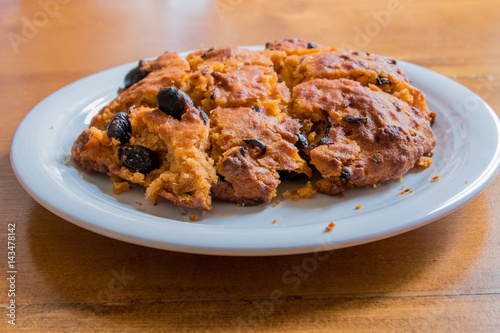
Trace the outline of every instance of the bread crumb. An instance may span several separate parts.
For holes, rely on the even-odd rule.
[[[68,165],[71,161],[72,159],[70,155],[65,155],[67,156],[64,156],[62,160],[65,165]]]
[[[408,188],[398,193],[398,197],[399,196],[406,194],[412,193],[414,192],[410,189],[412,188]]]
[[[280,201],[277,201],[273,203],[273,207],[277,207],[280,203]]]
[[[140,202],[136,202],[137,205],[141,206],[143,204]]]
[[[329,232],[333,230],[336,224],[332,222],[328,223],[330,224],[325,228],[325,231]]]
[[[339,196],[340,199],[343,199],[345,195],[344,193],[341,193]]]
[[[228,213],[224,212],[223,211],[222,216],[224,216]]]
[[[466,180],[465,179],[465,184],[469,184],[470,183]]]
[[[439,180],[441,177],[440,173],[438,173],[437,176],[433,177],[431,180],[431,182],[435,182]]]
[[[295,201],[306,198],[311,198],[314,194],[316,191],[313,187],[310,181],[308,181],[306,185],[303,187],[295,191],[287,191],[283,194],[283,198],[286,199],[291,199]]]
[[[185,212],[181,212],[181,216],[186,216],[186,213]]]
[[[360,210],[362,206],[361,204],[357,204],[355,208],[355,210]]]
[[[52,130],[55,128],[52,126],[49,128]]]
[[[431,159],[431,157],[422,156],[416,161],[415,166],[415,167],[421,169],[425,169],[432,165],[433,163]]]
[[[272,222],[272,224],[276,224],[277,223],[277,219],[274,219]]]
[[[199,219],[199,218],[196,214],[192,214],[189,216],[190,220],[194,222],[194,221],[198,221]]]
[[[117,176],[114,176],[114,175],[110,177],[110,181],[112,182],[113,186],[113,192],[115,195],[119,195],[128,191],[130,187],[128,182]]]

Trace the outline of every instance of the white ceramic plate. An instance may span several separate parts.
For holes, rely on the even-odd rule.
[[[244,256],[294,254],[346,247],[382,239],[422,226],[451,212],[473,198],[493,180],[499,169],[499,120],[494,111],[481,99],[467,88],[439,74],[416,65],[399,61],[399,65],[417,87],[427,95],[429,107],[437,113],[437,119],[433,127],[437,140],[432,166],[422,172],[407,174],[401,182],[389,182],[375,188],[349,190],[343,199],[319,194],[312,199],[295,201],[282,200],[278,206],[264,205],[253,207],[240,207],[231,203],[215,202],[213,210],[207,216],[188,209],[177,207],[164,200],[155,206],[144,199],[144,189],[138,187],[117,197],[113,192],[108,176],[86,173],[75,166],[70,157],[70,149],[74,140],[83,129],[87,128],[91,118],[105,105],[115,97],[125,75],[136,63],[119,66],[90,76],[75,82],[55,92],[40,103],[24,118],[13,139],[11,154],[12,165],[19,180],[29,194],[48,210],[77,225],[100,234],[132,243],[169,250],[203,254]],[[280,185],[279,201],[284,189],[297,187],[297,183]],[[198,213],[200,220],[194,223],[188,219],[191,213]],[[413,193],[400,195],[401,186],[412,189]],[[326,232],[325,228],[331,222],[337,224],[332,232]],[[442,176],[437,182],[430,182],[438,173]],[[362,204],[362,209],[355,210],[356,204]]]

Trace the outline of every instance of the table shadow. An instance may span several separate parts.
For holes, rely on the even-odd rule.
[[[413,231],[381,241],[349,248],[312,254],[265,257],[238,257],[195,255],[154,249],[126,243],[99,235],[76,226],[35,205],[29,213],[27,242],[33,263],[46,284],[55,291],[55,299],[44,302],[54,302],[54,308],[72,311],[78,319],[88,323],[89,317],[107,327],[119,329],[131,321],[155,322],[160,320],[165,329],[184,330],[194,327],[202,331],[213,326],[214,321],[227,330],[272,326],[280,323],[295,322],[318,310],[317,305],[321,304],[324,310],[339,312],[360,307],[360,303],[352,300],[363,299],[363,308],[376,307],[378,298],[399,295],[411,295],[413,291],[443,289],[443,279],[451,286],[463,277],[476,258],[480,256],[487,233],[488,214],[472,226],[468,220],[474,212],[466,207],[441,220]],[[468,249],[466,258],[460,257],[461,266],[449,269],[449,258],[460,254],[463,247]],[[475,203],[487,205],[487,200],[479,200]]]

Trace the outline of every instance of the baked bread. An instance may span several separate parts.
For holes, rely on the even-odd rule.
[[[304,124],[303,128],[309,141],[308,148],[304,150],[310,159],[310,163],[321,173],[323,179],[316,183],[317,191],[333,195],[342,193],[345,188],[371,186],[400,178],[410,170],[420,158],[431,151],[435,145],[434,137],[429,122],[417,109],[386,93],[375,87],[364,87],[359,82],[346,79],[335,80],[315,79],[293,87],[293,102],[290,113]]]
[[[295,144],[298,140],[297,136],[300,131],[300,125],[298,121],[282,113],[275,115],[275,111],[270,112],[264,107],[241,107],[237,108],[215,108],[210,115],[211,123],[211,141],[212,145],[211,156],[214,161],[219,180],[213,187],[212,192],[215,197],[226,200],[235,201],[242,204],[251,205],[262,203],[269,203],[276,195],[276,189],[280,182],[280,172],[291,172],[311,176],[312,173],[305,160],[300,157],[299,152]]]
[[[252,51],[235,47],[210,48],[190,53],[184,61],[176,53],[166,52],[155,60],[139,62],[138,66],[128,73],[117,97],[93,118],[89,127],[75,141],[72,150],[73,160],[85,170],[105,173],[111,176],[117,193],[126,187],[126,181],[144,185],[148,200],[157,201],[161,196],[178,205],[204,210],[212,209],[212,198],[231,201],[245,206],[272,202],[281,180],[311,177],[315,172],[322,177],[315,184],[315,190],[335,196],[348,188],[372,186],[401,177],[425,158],[427,166],[435,144],[431,126],[436,114],[428,110],[424,95],[412,85],[393,59],[361,52],[325,47],[313,42],[295,38],[268,42],[264,51]]]
[[[72,155],[75,162],[86,170],[101,172],[146,187],[146,198],[156,202],[159,197],[163,197],[178,205],[205,210],[211,209],[211,201],[210,188],[217,180],[212,160],[207,155],[209,144],[209,119],[203,111],[188,104],[179,119],[166,113],[158,108],[140,107],[132,108],[128,113],[122,112],[116,113],[104,131],[93,126],[83,131],[73,144]]]

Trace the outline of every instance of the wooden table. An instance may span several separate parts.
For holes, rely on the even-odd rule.
[[[484,192],[457,211],[425,227],[385,240],[332,252],[313,272],[301,275],[294,283],[283,281],[283,274],[301,265],[311,254],[271,257],[221,257],[177,253],[136,246],[104,237],[77,227],[42,208],[23,189],[15,178],[10,165],[10,145],[17,125],[33,107],[52,92],[82,77],[117,65],[160,54],[165,50],[181,51],[217,45],[251,45],[286,37],[300,37],[328,45],[356,48],[413,62],[448,76],[475,91],[495,109],[500,111],[500,13],[498,0],[446,0],[278,1],[255,0],[135,1],[3,0],[0,5],[0,101],[1,105],[0,140],[0,203],[2,271],[7,271],[7,223],[16,223],[16,326],[7,324],[8,284],[4,278],[0,284],[1,316],[0,331],[118,331],[233,332],[242,331],[303,332],[307,331],[500,332],[500,195],[500,183],[497,178]],[[277,299],[274,290],[284,294]]]

